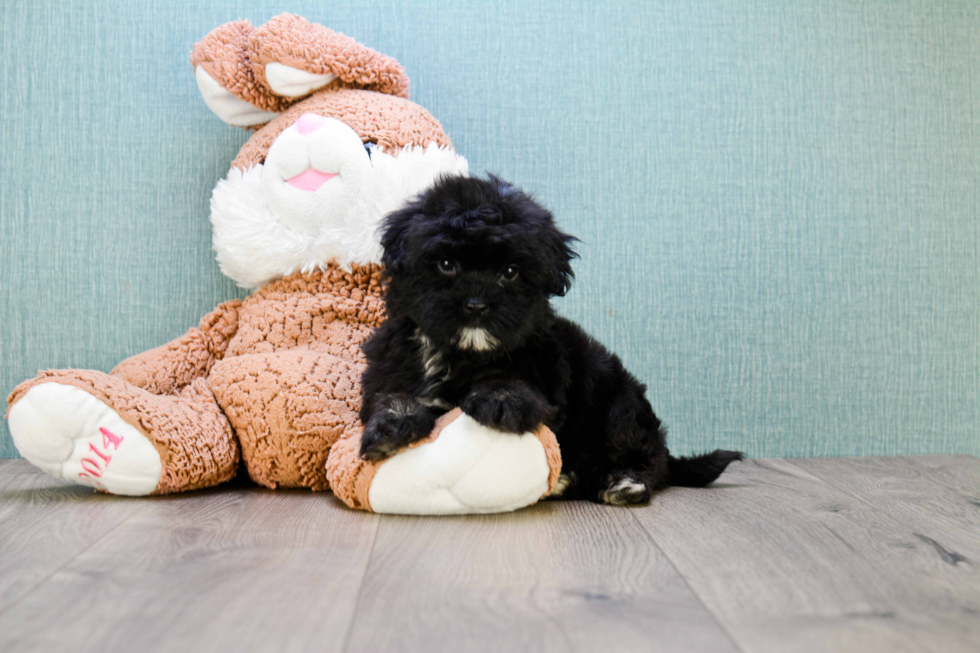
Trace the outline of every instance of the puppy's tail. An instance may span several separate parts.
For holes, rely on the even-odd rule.
[[[716,480],[731,462],[742,460],[744,456],[741,452],[722,450],[716,450],[710,453],[691,457],[668,457],[668,484],[672,486],[697,487],[705,486]]]

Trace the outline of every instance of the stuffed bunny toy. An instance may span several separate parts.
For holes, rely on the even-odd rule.
[[[443,175],[467,175],[467,164],[435,118],[408,98],[409,83],[400,64],[348,37],[286,13],[257,28],[244,20],[220,26],[195,45],[191,57],[197,83],[207,106],[226,123],[255,130],[211,195],[213,245],[221,271],[241,286],[256,289],[248,298],[222,303],[180,338],[122,361],[111,373],[87,370],[48,370],[16,387],[8,398],[10,431],[20,454],[52,476],[120,495],[159,495],[214,486],[234,477],[241,461],[252,479],[262,486],[332,490],[351,507],[380,512],[434,514],[508,511],[528,505],[553,491],[561,465],[555,437],[544,427],[517,437],[484,428],[456,408],[441,418],[430,437],[382,462],[360,460],[359,383],[365,364],[359,345],[385,317],[377,227],[383,218]]]

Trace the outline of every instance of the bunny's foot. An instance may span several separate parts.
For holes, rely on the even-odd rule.
[[[215,485],[234,477],[240,453],[229,424],[204,379],[197,379],[174,395],[155,395],[114,376],[95,371],[75,370],[45,371],[17,387],[8,399],[8,423],[17,450],[32,464],[60,479],[96,488],[112,494],[136,496],[171,493]]]
[[[29,462],[55,477],[121,495],[147,495],[156,491],[162,468],[161,458],[153,444],[135,428],[123,420],[113,408],[80,388],[58,383],[44,383],[29,389],[9,411],[9,426],[17,449]]]

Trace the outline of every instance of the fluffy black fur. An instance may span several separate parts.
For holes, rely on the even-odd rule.
[[[367,459],[380,459],[427,435],[440,414],[457,405],[482,424],[513,433],[527,432],[543,421],[556,433],[563,459],[563,474],[553,495],[616,504],[644,503],[653,491],[668,485],[703,486],[715,480],[741,453],[721,450],[694,458],[672,458],[665,445],[665,430],[644,395],[646,388],[625,370],[620,360],[569,320],[556,316],[549,303],[550,297],[565,294],[572,281],[573,238],[556,228],[551,213],[518,189],[491,175],[488,180],[469,177],[445,177],[405,207],[387,217],[382,229],[388,320],[362,345],[369,363],[363,378],[364,403],[360,415],[365,428],[360,455]]]

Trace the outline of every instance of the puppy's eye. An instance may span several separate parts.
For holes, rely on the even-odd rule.
[[[518,278],[519,272],[516,266],[511,265],[504,269],[504,270],[501,274],[501,278],[506,281],[513,281]]]
[[[457,270],[457,266],[455,262],[448,259],[444,259],[439,261],[437,265],[440,272],[445,275],[450,276],[455,274]]]

